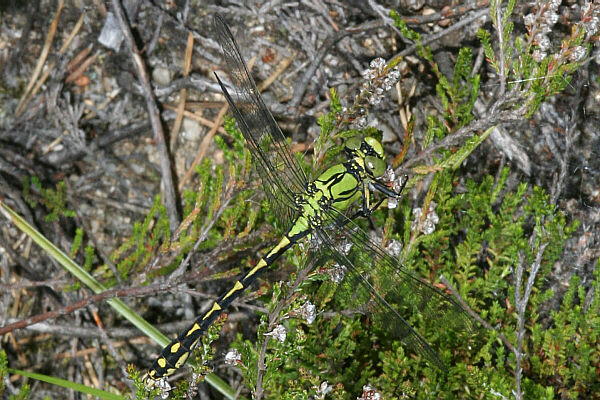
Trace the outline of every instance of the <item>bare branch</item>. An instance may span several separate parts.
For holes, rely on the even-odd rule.
[[[179,224],[179,218],[177,210],[177,204],[172,172],[171,163],[165,140],[163,128],[158,107],[156,103],[146,68],[135,42],[124,12],[119,0],[112,0],[113,10],[118,20],[131,56],[135,66],[136,73],[142,87],[145,100],[151,122],[158,154],[159,155],[164,195],[164,199],[171,231],[175,231]]]

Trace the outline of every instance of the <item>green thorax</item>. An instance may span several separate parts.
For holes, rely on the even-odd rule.
[[[296,199],[296,204],[300,211],[300,215],[296,222],[296,226],[297,230],[311,229],[318,227],[330,222],[328,216],[327,210],[333,209],[342,212],[347,209],[361,197],[362,182],[366,177],[363,166],[363,158],[356,157],[351,160],[344,163],[336,164],[329,168],[311,183],[307,184],[307,191]]]

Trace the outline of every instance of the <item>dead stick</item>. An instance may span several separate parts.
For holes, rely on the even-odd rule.
[[[150,83],[148,74],[141,56],[139,50],[136,45],[124,12],[119,0],[112,0],[113,10],[118,21],[136,68],[136,73],[142,87],[143,93],[150,118],[160,162],[160,166],[164,193],[164,200],[168,215],[170,228],[172,232],[176,230],[179,224],[179,219],[176,204],[176,197],[170,160],[165,141],[164,134],[159,112]]]

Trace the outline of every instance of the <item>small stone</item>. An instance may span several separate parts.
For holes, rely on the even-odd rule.
[[[184,118],[182,124],[182,135],[184,139],[191,141],[198,142],[201,138],[201,134],[202,130],[198,122],[192,119]]]
[[[152,77],[153,81],[160,85],[166,85],[171,82],[171,78],[170,71],[167,69],[163,67],[156,67],[152,72]]]

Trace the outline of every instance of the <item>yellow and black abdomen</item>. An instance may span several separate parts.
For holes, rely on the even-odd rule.
[[[253,283],[263,270],[270,266],[277,258],[304,236],[308,235],[309,230],[305,220],[300,217],[295,222],[282,239],[266,254],[260,259],[258,263],[243,276],[240,280],[236,281],[232,288],[214,301],[209,311],[200,317],[187,329],[162,350],[145,377],[146,384],[149,385],[162,378],[171,375],[178,369],[183,366],[203,334],[222,312]]]

